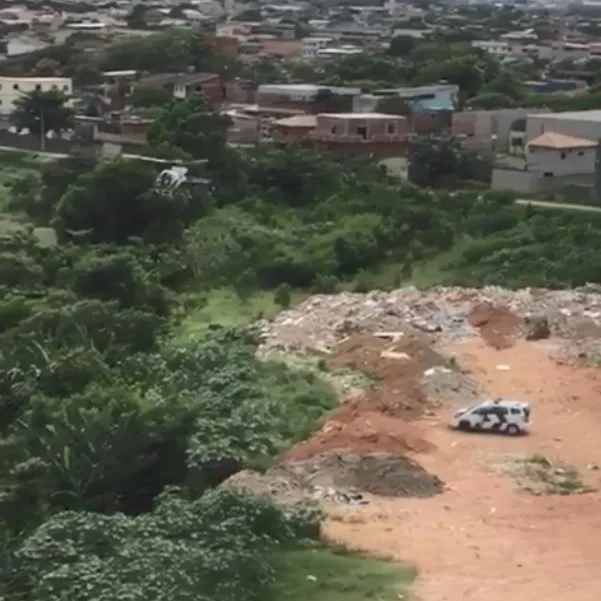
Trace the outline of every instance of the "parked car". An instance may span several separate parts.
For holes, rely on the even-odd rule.
[[[531,420],[531,409],[529,404],[525,402],[499,399],[485,401],[475,405],[458,410],[453,415],[451,421],[451,427],[462,431],[485,431],[496,432],[514,436],[527,433]]]

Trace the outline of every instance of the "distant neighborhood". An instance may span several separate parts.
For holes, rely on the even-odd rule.
[[[590,188],[596,180],[597,142],[601,137],[601,4],[587,2],[568,8],[547,4],[495,5],[466,2],[447,3],[357,2],[350,6],[334,2],[257,3],[247,4],[198,0],[190,2],[33,3],[2,3],[0,22],[5,58],[0,63],[0,135],[2,144],[71,151],[75,143],[112,155],[127,150],[143,151],[153,117],[148,113],[154,101],[136,102],[132,99],[149,94],[167,103],[201,95],[214,110],[228,119],[228,140],[231,145],[299,144],[328,151],[342,157],[364,156],[378,161],[397,157],[401,165],[417,141],[451,138],[464,149],[491,160],[490,185],[524,194],[550,193],[571,186]],[[199,71],[195,67],[161,70],[157,63],[136,69],[115,59],[111,69],[87,68],[81,57],[92,59],[117,44],[177,34],[198,34],[220,61],[213,70]],[[60,132],[45,127],[40,136],[15,125],[10,118],[23,94],[61,91],[75,114],[72,128]],[[58,47],[79,52],[76,67],[55,58]]]

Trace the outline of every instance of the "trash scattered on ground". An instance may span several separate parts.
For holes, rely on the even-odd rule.
[[[389,292],[375,291],[365,294],[344,292],[336,295],[317,295],[309,298],[295,308],[280,313],[273,321],[261,320],[256,325],[265,346],[292,349],[318,348],[326,352],[348,335],[359,332],[401,332],[409,325],[436,339],[459,341],[477,336],[481,333],[488,335],[488,329],[499,329],[499,315],[489,316],[490,326],[472,324],[469,319],[477,305],[494,307],[505,313],[500,321],[502,342],[507,343],[513,335],[528,334],[532,326],[523,322],[526,317],[531,321],[533,316],[546,320],[551,336],[595,339],[601,334],[601,293],[595,288],[585,287],[568,290],[551,290],[530,288],[511,290],[493,286],[480,288],[438,287],[423,291],[410,286]],[[544,331],[539,328],[538,336]]]

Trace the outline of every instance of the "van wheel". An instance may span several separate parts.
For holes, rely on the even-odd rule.
[[[462,431],[466,432],[471,430],[471,425],[469,421],[463,420],[459,422],[458,429]]]
[[[510,436],[516,436],[520,434],[521,432],[520,428],[517,425],[513,424],[509,424],[506,429],[506,433]]]

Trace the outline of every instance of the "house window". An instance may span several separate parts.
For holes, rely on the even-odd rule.
[[[331,134],[335,134],[337,133],[335,124],[334,126],[331,127]]]
[[[19,86],[18,84],[14,84],[13,87],[14,90],[19,90]]]
[[[578,151],[578,156],[584,156],[584,151]]]
[[[36,84],[35,89],[36,91],[40,91],[41,90],[41,86],[40,84]]]
[[[357,135],[358,135],[362,137],[365,141],[367,138],[367,128],[365,127],[357,127],[357,131],[356,129]]]
[[[547,178],[549,177],[553,177],[553,172],[544,172],[543,176]]]
[[[561,152],[560,155],[560,156],[562,160],[566,158],[566,154],[565,152]]]
[[[66,85],[63,86],[63,91],[66,92],[68,91],[68,86]]]
[[[390,124],[387,124],[387,134],[390,135],[394,135],[395,133],[395,126],[396,125],[388,123]]]

